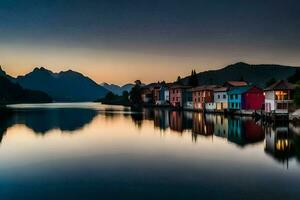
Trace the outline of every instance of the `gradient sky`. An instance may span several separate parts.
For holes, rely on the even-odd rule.
[[[161,80],[175,80],[178,75],[184,76],[190,74],[191,69],[195,68],[198,72],[210,69],[216,69],[235,62],[242,61],[252,63],[271,63],[300,66],[300,0],[294,0],[188,0],[89,0],[0,0],[0,64],[9,74],[16,75],[27,73],[37,66],[43,66],[54,71],[58,71],[72,69],[83,73],[92,78],[97,82],[107,82],[121,84],[140,79],[145,82]]]

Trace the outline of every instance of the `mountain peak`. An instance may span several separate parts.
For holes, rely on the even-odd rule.
[[[49,70],[44,67],[35,67],[33,71],[34,72],[45,72],[50,74],[54,73],[53,72]]]
[[[0,76],[6,76],[7,75],[5,71],[3,70],[1,64],[0,67]]]

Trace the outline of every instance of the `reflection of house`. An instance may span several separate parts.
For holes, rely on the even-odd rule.
[[[269,113],[272,112],[278,113],[280,114],[284,113],[288,113],[290,106],[293,102],[293,94],[295,87],[295,86],[287,82],[288,81],[280,80],[282,81],[278,81],[269,87],[265,89],[265,112]]]
[[[255,86],[244,86],[242,87],[235,87],[228,91],[228,106],[230,110],[258,110],[262,109],[264,102],[264,97],[263,90]]]
[[[154,125],[162,130],[166,130],[169,126],[169,112],[167,110],[159,109],[155,109],[154,112]]]
[[[273,156],[276,160],[283,162],[288,161],[289,157],[293,156],[294,155],[293,146],[292,134],[289,134],[289,129],[286,125],[286,127],[267,127],[265,128],[266,134],[266,138],[265,151],[269,154]]]
[[[169,92],[170,102],[172,106],[177,107],[183,107],[186,102],[186,101],[188,98],[189,93],[187,93],[187,90],[191,87],[187,86],[177,85],[173,85],[172,87],[171,85]]]
[[[170,113],[170,128],[175,131],[179,132],[183,132],[183,114],[182,112],[172,111]]]
[[[228,140],[237,144],[241,146],[262,141],[264,138],[264,132],[262,126],[251,119],[235,118],[229,118],[228,121]]]
[[[222,115],[215,115],[213,116],[214,120],[214,135],[225,138],[227,138],[228,134],[228,118],[227,118]]]
[[[201,110],[211,110],[211,111],[215,110],[214,95],[214,89],[218,87],[215,85],[205,85],[203,86],[196,87],[191,89],[192,93],[193,101],[193,105],[194,109]]]
[[[193,134],[195,134],[207,136],[213,135],[214,131],[214,125],[213,120],[211,115],[206,115],[202,113],[195,113],[194,111],[193,116],[193,126],[192,130]]]
[[[183,132],[184,130],[188,130],[192,129],[192,112],[186,112],[174,111],[170,111],[170,128],[178,132]]]
[[[216,107],[216,111],[222,111],[227,110],[228,106],[228,97],[227,93],[228,89],[227,87],[221,87],[214,89],[214,102]]]

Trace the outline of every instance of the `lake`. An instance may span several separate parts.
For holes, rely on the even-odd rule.
[[[8,116],[1,116],[0,173],[0,193],[1,199],[297,199],[300,195],[300,127],[290,124],[267,124],[245,117],[226,117],[219,115],[205,114],[193,112],[181,112],[162,109],[152,109],[134,110],[120,106],[109,106],[93,103],[82,103],[70,104],[58,104],[12,105],[14,112]]]

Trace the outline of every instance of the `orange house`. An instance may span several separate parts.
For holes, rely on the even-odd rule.
[[[219,86],[215,85],[205,85],[197,87],[196,87],[192,89],[191,88],[193,100],[193,105],[194,109],[200,110],[204,110],[206,108],[206,104],[211,103],[209,104],[214,104],[214,89],[215,89]]]

